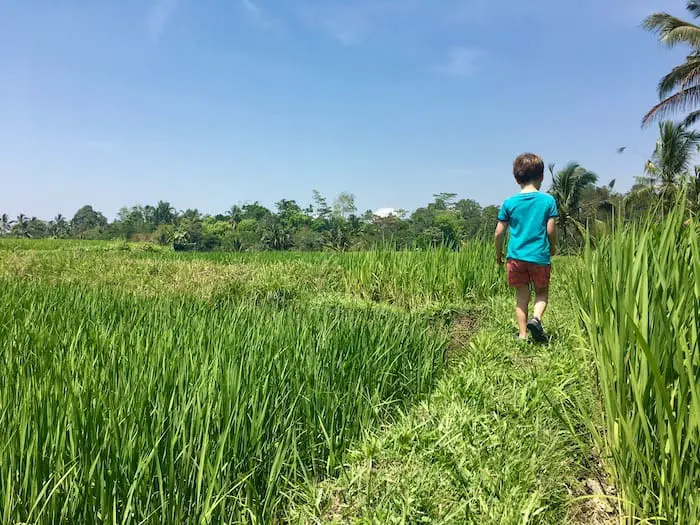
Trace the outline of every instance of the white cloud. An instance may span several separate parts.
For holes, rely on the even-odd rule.
[[[478,71],[480,64],[486,53],[479,49],[459,46],[452,49],[449,54],[447,61],[438,67],[439,71],[449,76],[462,77],[472,76]]]
[[[147,23],[148,23],[148,31],[151,38],[155,41],[159,40],[162,35],[175,14],[180,4],[180,0],[155,0],[151,6]]]

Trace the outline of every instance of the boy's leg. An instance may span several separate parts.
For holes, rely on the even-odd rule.
[[[507,266],[508,272],[508,284],[515,289],[515,316],[518,321],[518,331],[521,339],[527,339],[527,311],[530,304],[530,276],[527,270],[527,263],[509,258]]]
[[[541,321],[544,314],[548,305],[549,287],[544,288],[535,290],[535,300],[533,316]]]
[[[531,276],[535,290],[535,303],[533,315],[533,319],[529,321],[527,326],[536,342],[543,343],[548,341],[541,323],[541,320],[547,308],[548,302],[551,266],[533,266],[530,269]]]
[[[528,310],[530,298],[530,290],[529,286],[520,287],[516,288],[516,315],[519,331],[519,337],[522,339],[527,339],[528,331],[527,327],[528,319]]]
[[[533,282],[536,296],[535,298],[534,315],[535,319],[541,320],[547,308],[548,302],[550,278],[551,278],[551,265],[543,266],[532,265],[529,269],[531,278]]]
[[[528,310],[530,298],[530,278],[527,267],[527,263],[511,259],[507,261],[507,275],[509,285],[516,290],[516,315],[519,331],[519,337],[522,339],[527,339],[527,328]]]

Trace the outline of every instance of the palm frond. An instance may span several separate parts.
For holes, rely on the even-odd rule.
[[[658,35],[659,41],[669,47],[673,47],[679,44],[687,44],[696,49],[700,49],[700,27],[670,14],[662,12],[653,14],[643,21],[643,27],[647,30]]]
[[[687,115],[683,121],[683,123],[686,127],[690,127],[696,124],[700,118],[700,111],[694,111]]]
[[[663,100],[653,107],[644,117],[641,125],[646,126],[653,122],[666,117],[671,113],[687,111],[700,105],[700,86],[696,85],[685,89],[681,89],[678,93],[674,94]]]
[[[678,89],[687,89],[696,85],[700,79],[700,56],[696,55],[692,55],[687,58],[685,62],[680,65],[675,67],[666,75],[660,81],[658,87],[659,98],[664,99],[670,94]]]
[[[586,169],[576,162],[570,162],[564,169],[557,172],[553,179],[552,185],[549,193],[556,199],[562,220],[568,220],[568,217],[577,214],[580,207],[581,196],[584,189],[595,184],[598,178],[594,173]]]
[[[652,193],[654,191],[657,181],[652,177],[648,177],[637,176],[635,179],[635,185],[623,198],[623,200],[627,200],[635,196],[648,193]]]
[[[574,225],[576,232],[580,235],[581,239],[586,239],[586,238],[588,234],[586,227],[579,221],[573,218],[570,218],[571,223]]]
[[[700,1],[698,0],[689,0],[686,7],[689,12],[696,18],[700,17]]]
[[[594,185],[597,182],[598,178],[596,174],[587,170],[583,168],[579,168],[579,173],[577,174],[578,178],[578,183],[582,188],[588,186]]]

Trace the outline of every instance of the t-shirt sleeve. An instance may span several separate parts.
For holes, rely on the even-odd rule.
[[[508,201],[504,202],[499,211],[497,219],[502,222],[510,222],[510,210],[507,202]]]
[[[548,218],[555,218],[559,216],[556,200],[552,197],[550,201],[550,203],[548,213]]]

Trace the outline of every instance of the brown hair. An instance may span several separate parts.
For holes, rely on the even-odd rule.
[[[513,173],[517,182],[522,185],[534,182],[542,178],[544,174],[544,163],[541,157],[532,153],[524,153],[516,158],[513,165]]]

